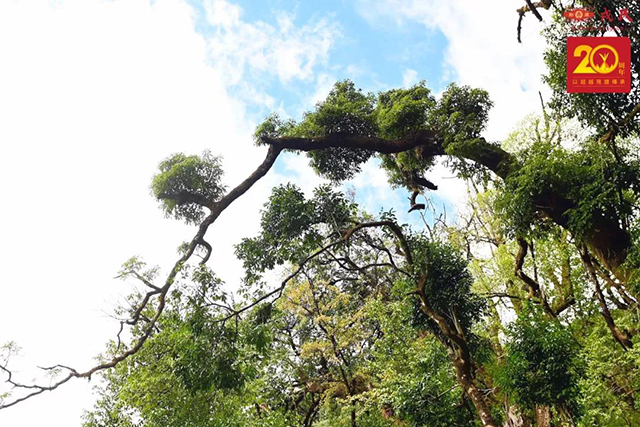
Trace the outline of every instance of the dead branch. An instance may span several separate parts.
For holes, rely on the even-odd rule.
[[[552,3],[551,0],[545,0],[535,3],[530,0],[525,0],[526,5],[516,10],[519,15],[517,30],[517,38],[519,43],[522,43],[521,39],[522,21],[526,13],[529,12],[533,13],[536,18],[542,23],[543,19],[540,13],[537,8],[540,7],[546,10],[550,8]]]

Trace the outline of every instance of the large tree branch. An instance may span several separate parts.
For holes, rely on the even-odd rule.
[[[310,151],[331,148],[346,148],[361,149],[386,154],[400,153],[423,145],[431,155],[444,154],[440,138],[434,132],[427,130],[422,130],[409,133],[402,138],[394,140],[356,134],[336,133],[320,137],[311,138],[293,137],[272,138],[268,137],[262,137],[261,141],[267,145],[298,151]]]
[[[422,130],[409,133],[400,139],[390,139],[354,134],[330,134],[325,136],[312,138],[290,137],[276,138],[262,137],[261,141],[265,144],[283,149],[298,151],[310,151],[331,148],[346,148],[361,149],[383,154],[399,153],[420,147],[421,155],[425,157],[449,154],[470,160],[488,168],[501,178],[505,178],[512,169],[515,161],[510,154],[495,144],[490,143],[481,138],[476,139],[460,146],[448,154],[443,144],[443,140],[434,131]]]
[[[333,134],[322,137],[310,138],[275,138],[263,137],[262,142],[273,147],[298,151],[310,151],[337,147],[360,149],[386,154],[397,153],[413,149],[420,148],[424,156],[451,155],[477,163],[492,171],[503,180],[518,169],[517,160],[499,146],[479,138],[450,146],[446,150],[442,140],[432,131],[423,130],[411,133],[400,139],[388,139],[350,134]],[[625,284],[628,280],[629,272],[622,267],[631,244],[628,233],[615,222],[603,216],[598,216],[592,231],[584,238],[590,249],[602,262],[604,266],[612,272]],[[574,203],[563,196],[553,194],[550,200],[537,201],[541,206],[540,211],[566,230],[568,223],[566,212],[574,207]],[[549,201],[549,206],[545,205]]]
[[[615,340],[622,346],[625,351],[633,347],[633,343],[629,331],[619,329],[615,323],[614,319],[608,307],[598,280],[596,271],[588,251],[587,247],[580,247],[579,249],[581,258],[587,272],[588,277],[594,285],[596,295],[600,305],[602,315]]]

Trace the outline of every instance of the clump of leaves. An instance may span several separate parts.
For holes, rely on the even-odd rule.
[[[444,92],[438,102],[433,115],[429,118],[432,126],[442,134],[447,146],[477,139],[485,128],[487,123],[489,110],[493,105],[486,91],[468,86],[458,86],[451,83]],[[455,146],[447,149],[455,153]]]
[[[614,427],[640,424],[640,415],[637,410],[636,402],[640,396],[640,377],[637,370],[640,365],[640,351],[637,345],[627,351],[622,351],[619,345],[612,337],[606,325],[602,322],[590,322],[585,319],[584,324],[588,325],[584,341],[584,347],[581,353],[585,364],[584,375],[579,382],[581,392],[579,399],[583,414],[578,425],[584,427],[597,425]],[[632,313],[618,313],[617,325],[636,325],[637,321]]]
[[[350,81],[337,82],[325,100],[316,105],[315,111],[305,113],[303,119],[293,132],[296,136],[313,137],[337,134],[355,134],[365,136],[375,136],[377,132],[377,127],[374,114],[375,106],[375,97],[371,94],[365,94]],[[319,173],[334,181],[341,181],[350,178],[360,171],[360,165],[367,161],[373,154],[373,152],[359,149],[337,147],[321,150],[315,150],[307,153],[311,160],[310,164]]]
[[[236,247],[236,254],[242,260],[250,278],[256,279],[258,274],[286,262],[297,263],[317,249],[325,238],[346,228],[355,214],[356,206],[341,193],[337,192],[327,185],[316,188],[313,199],[306,199],[303,192],[296,185],[288,184],[274,188],[262,214],[261,224],[262,232],[255,238],[245,238]]]
[[[429,116],[433,114],[436,102],[430,91],[426,86],[424,80],[409,89],[394,89],[379,93],[376,111],[376,117],[380,136],[384,138],[393,139],[401,138],[411,132],[428,129],[429,123]],[[390,183],[395,186],[407,186],[407,172],[424,173],[435,164],[433,158],[424,156],[417,150],[410,150],[405,152],[389,155],[382,155],[382,165],[387,171]]]
[[[522,311],[514,323],[507,328],[508,343],[505,348],[506,352],[504,364],[496,376],[496,380],[502,390],[524,409],[533,410],[536,405],[556,406],[575,410],[578,393],[578,383],[582,369],[578,354],[580,349],[569,330],[555,320],[550,320],[529,306]]]
[[[393,381],[397,383],[395,390],[395,406],[403,419],[407,419],[420,426],[425,425],[469,426],[475,425],[473,414],[460,409],[461,402],[467,399],[456,385],[455,376],[445,348],[436,341],[423,339],[413,343],[413,347],[421,348],[422,352],[413,356],[413,360],[408,361],[413,369],[410,374],[399,376]]]
[[[186,221],[187,223],[196,224],[202,220],[205,214],[204,207],[210,207],[224,195],[226,189],[221,183],[223,173],[220,157],[212,155],[209,151],[204,151],[202,156],[194,155],[188,156],[182,153],[175,154],[162,161],[159,165],[159,173],[154,176],[151,187],[152,193],[160,203],[161,207],[167,216]]]
[[[470,332],[472,325],[481,318],[485,309],[485,300],[470,291],[473,279],[467,268],[467,263],[457,250],[448,244],[430,240],[422,235],[413,235],[410,241],[414,261],[421,271],[427,272],[427,277],[424,290],[432,308],[443,315],[451,321],[451,325],[455,330],[455,323],[456,319],[465,332]],[[436,324],[420,310],[418,302],[416,302],[414,323],[418,326],[425,325],[437,335],[441,335],[440,330]]]
[[[277,113],[273,113],[265,118],[264,122],[259,125],[253,135],[256,145],[263,145],[263,138],[276,138],[290,136],[296,124],[294,120],[288,119],[290,120],[282,119]]]
[[[568,230],[579,240],[595,228],[596,222],[601,217],[622,219],[632,214],[631,205],[624,197],[623,189],[637,192],[640,187],[640,166],[635,162],[623,162],[616,159],[614,154],[606,146],[595,141],[586,142],[579,150],[570,150],[555,144],[542,141],[532,145],[527,153],[521,153],[522,166],[505,180],[496,200],[496,210],[505,220],[507,235],[528,235],[533,226],[539,226],[538,230],[547,230],[550,223],[546,217],[539,214],[540,210],[562,209],[564,205],[568,208],[560,220],[566,222]]]
[[[410,132],[425,129],[428,123],[428,119],[436,104],[435,98],[431,95],[431,91],[427,88],[425,82],[421,82],[408,89],[393,89],[385,92],[381,92],[378,96],[376,112],[376,118],[380,136],[385,138],[394,139],[403,137]]]
[[[254,135],[256,143],[263,143],[265,138],[295,137],[314,138],[347,135],[393,139],[402,138],[415,131],[430,130],[441,139],[442,146],[455,159],[467,150],[477,149],[480,134],[485,128],[491,103],[486,91],[465,86],[450,85],[437,102],[423,81],[407,89],[397,89],[381,92],[377,95],[359,90],[350,80],[338,81],[325,100],[318,103],[313,111],[307,112],[299,123],[282,119],[276,115],[270,115],[258,126]],[[319,174],[337,182],[351,178],[361,170],[361,165],[374,155],[374,151],[344,147],[334,147],[309,152],[310,164]],[[417,149],[391,155],[382,155],[383,167],[388,171],[390,183],[398,186],[415,187],[411,179],[412,173],[425,173],[433,164],[433,158]],[[480,169],[461,161],[452,161],[452,165],[459,171],[470,174]]]

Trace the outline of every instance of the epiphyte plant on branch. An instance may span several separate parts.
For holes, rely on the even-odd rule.
[[[193,224],[198,224],[206,214],[203,208],[210,208],[224,195],[226,188],[220,184],[223,173],[220,158],[212,155],[209,151],[205,151],[201,157],[196,155],[188,156],[182,153],[177,153],[162,161],[159,165],[160,172],[153,178],[152,189],[153,195],[161,202],[161,206],[166,215]]]

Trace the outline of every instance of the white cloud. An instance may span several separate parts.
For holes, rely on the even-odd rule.
[[[444,165],[444,159],[439,159],[436,164],[427,176],[439,188],[432,194],[439,196],[450,204],[453,208],[454,212],[448,212],[450,218],[452,213],[456,214],[464,210],[467,203],[468,196],[467,185],[465,181],[456,177],[454,173],[449,168]]]
[[[358,77],[359,77],[365,74],[365,69],[357,65],[353,64],[352,64],[346,67],[345,71],[348,78],[354,80]]]
[[[333,87],[336,81],[336,78],[326,73],[319,73],[316,79],[316,86],[315,90],[311,96],[305,104],[311,105],[315,105],[319,102],[324,101]],[[302,115],[302,112],[299,114]]]
[[[273,26],[261,21],[253,23],[242,21],[242,11],[239,7],[231,5],[224,0],[210,0],[205,3],[209,23],[215,28],[216,34],[210,41],[211,53],[217,68],[224,70],[224,77],[228,84],[236,84],[242,81],[248,68],[251,72],[277,76],[283,84],[295,79],[310,80],[313,76],[313,70],[317,65],[326,63],[330,49],[340,34],[336,25],[325,19],[299,27],[294,26],[294,15],[280,12],[277,16],[277,26]]]
[[[164,218],[149,194],[148,185],[158,162],[175,151],[197,153],[207,148],[224,156],[225,180],[232,188],[261,162],[266,150],[253,147],[250,136],[253,126],[244,115],[245,105],[228,94],[230,69],[248,70],[273,73],[282,79],[311,78],[315,67],[326,59],[335,29],[326,21],[297,29],[290,17],[282,16],[277,27],[242,22],[240,8],[229,3],[215,2],[210,18],[221,30],[216,60],[211,61],[209,43],[216,43],[196,32],[194,10],[181,0],[65,0],[0,1],[0,156],[4,161],[0,173],[4,201],[0,216],[0,258],[3,264],[0,343],[14,338],[23,347],[24,357],[15,360],[20,379],[28,382],[38,373],[30,367],[64,363],[86,370],[116,331],[116,324],[103,313],[132,288],[112,279],[124,259],[139,253],[150,263],[166,267],[175,261],[178,243],[191,238],[195,229]],[[268,195],[270,186],[282,178],[272,172],[226,211],[212,227],[208,236],[215,249],[210,265],[233,288],[242,272],[231,247],[243,236],[255,234],[259,225],[258,211]],[[0,425],[51,426],[78,425],[81,409],[92,407],[91,384],[76,380],[56,391],[0,412]],[[254,35],[259,39],[263,50],[246,52]],[[223,43],[233,43],[238,36],[237,57]],[[274,100],[265,94],[261,102],[273,106]],[[280,54],[289,59],[280,65],[274,60]]]
[[[314,189],[320,185],[328,183],[329,181],[319,176],[309,165],[309,158],[304,154],[297,154],[287,153],[281,157],[281,160],[287,175],[278,175],[279,183],[290,182],[294,183],[302,189],[306,197],[312,197]]]
[[[398,193],[392,190],[388,180],[387,174],[380,165],[380,160],[373,158],[362,165],[361,172],[350,180],[344,183],[342,187],[345,193],[349,188],[353,188],[356,192],[360,206],[364,210],[372,214],[377,214],[380,209],[381,205],[386,209],[393,207],[399,212],[399,218],[400,222],[409,222],[409,217],[405,215],[405,209],[408,205],[408,200],[403,199]]]
[[[407,88],[417,83],[418,79],[418,74],[416,70],[412,69],[407,69],[403,72],[402,79],[402,86],[406,88]]]

